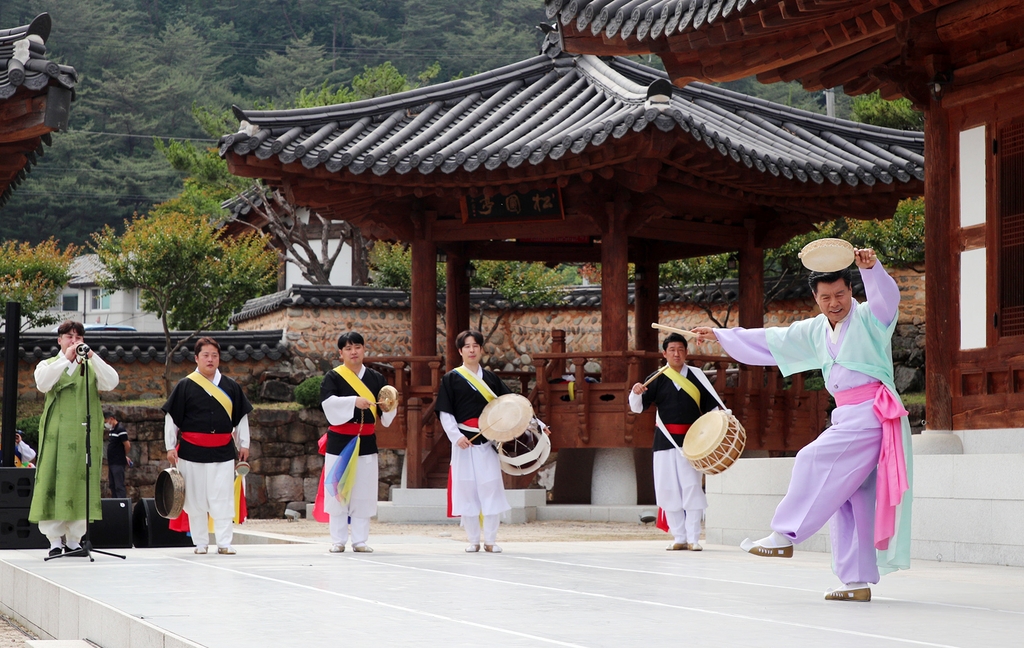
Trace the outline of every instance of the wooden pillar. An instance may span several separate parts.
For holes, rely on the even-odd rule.
[[[754,235],[755,220],[748,218],[745,222],[747,230],[747,239],[739,251],[739,302],[738,325],[747,328],[760,328],[764,326],[764,256],[763,249],[756,246]]]
[[[411,296],[412,336],[411,342],[413,356],[435,356],[437,352],[436,328],[437,308],[436,249],[435,242],[418,237],[411,244],[412,267]],[[417,386],[430,385],[430,373],[426,363],[412,363],[412,384]]]
[[[659,263],[644,259],[637,261],[635,268],[634,293],[634,338],[636,350],[653,351],[659,350],[659,340],[658,331],[652,328],[651,324],[658,321],[659,311]],[[640,362],[640,372],[645,375],[654,369],[656,363],[652,360]]]
[[[602,351],[624,351],[628,349],[628,239],[625,229],[625,211],[617,201],[614,205],[609,205],[608,226],[602,236],[601,246],[602,314]],[[616,382],[625,380],[625,365],[621,362],[609,361],[605,359],[602,364],[602,381]]]
[[[948,113],[938,102],[933,100],[925,117],[925,199],[926,217],[925,221],[926,271],[926,420],[928,430],[952,431],[952,397],[950,383],[954,366],[955,340],[952,333],[959,328],[953,323],[960,310],[956,302],[957,292],[949,288],[958,284],[957,271],[959,264],[953,250],[953,227],[950,207],[952,167],[951,142]]]
[[[456,347],[456,339],[458,334],[470,327],[470,315],[469,280],[467,276],[468,259],[460,251],[447,254],[446,266],[446,311],[445,315],[446,333],[446,367],[449,372],[461,364],[460,356]]]

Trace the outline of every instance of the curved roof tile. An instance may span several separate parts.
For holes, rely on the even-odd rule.
[[[242,123],[238,132],[220,138],[220,154],[255,155],[262,160],[276,155],[282,164],[299,160],[307,169],[322,166],[332,174],[346,169],[355,175],[371,170],[375,175],[467,171],[533,164],[577,153],[652,125],[663,132],[682,131],[739,164],[794,181],[851,185],[923,180],[923,134],[851,122],[791,108],[710,85],[692,83],[683,88],[674,87],[668,104],[657,106],[647,100],[649,85],[668,77],[661,72],[626,59],[568,55],[557,50],[549,36],[544,45],[550,53],[464,79],[379,98],[320,108],[274,111],[234,111]],[[653,6],[659,3],[650,1],[611,4]]]
[[[0,30],[0,104],[11,98],[22,89],[39,94],[45,94],[45,89],[50,85],[73,91],[79,77],[74,68],[47,59],[45,42],[50,33],[52,22],[48,13],[38,15],[29,25]],[[0,178],[0,208],[9,200],[14,189],[25,180],[29,171],[43,154],[43,144],[51,145],[51,136],[47,133],[40,138],[42,143],[35,147],[35,142],[28,145],[35,150],[27,152],[23,149],[16,154],[24,155],[24,166],[7,182],[7,178]]]

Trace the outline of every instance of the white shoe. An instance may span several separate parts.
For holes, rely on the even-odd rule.
[[[194,548],[194,553],[199,555],[203,555],[208,553],[208,546],[198,546]]]
[[[696,551],[698,552],[703,550],[703,547],[697,543],[689,543],[689,550],[692,551]]]
[[[480,548],[480,544],[470,544],[470,545],[466,547],[465,551],[468,553],[474,553],[479,552]]]
[[[495,544],[487,545],[486,543],[484,546],[484,551],[491,553],[502,553],[502,548]]]
[[[332,553],[343,553],[345,550],[345,544],[333,544],[329,551]]]
[[[237,553],[235,549],[229,546],[230,547],[218,547],[217,553],[223,555],[234,555]]]
[[[783,557],[788,558],[793,556],[793,544],[784,537],[774,531],[771,535],[756,541],[747,538],[740,544],[740,548],[744,551],[751,554],[766,557]]]
[[[359,545],[353,545],[352,550],[359,553],[373,553],[373,549],[368,546],[364,544]]]

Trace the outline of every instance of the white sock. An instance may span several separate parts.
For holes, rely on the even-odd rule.
[[[773,532],[766,540],[770,543],[770,546],[779,547],[785,547],[790,546],[794,543],[789,538],[777,532]]]
[[[867,588],[870,586],[866,583],[862,582],[853,582],[842,585],[844,586],[838,588],[838,591],[848,591]]]

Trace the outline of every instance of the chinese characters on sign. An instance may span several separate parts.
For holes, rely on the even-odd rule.
[[[507,195],[497,194],[490,196],[463,197],[462,201],[463,221],[467,223],[482,223],[520,221],[541,221],[562,220],[564,217],[559,189],[554,187],[547,189],[512,193]]]

